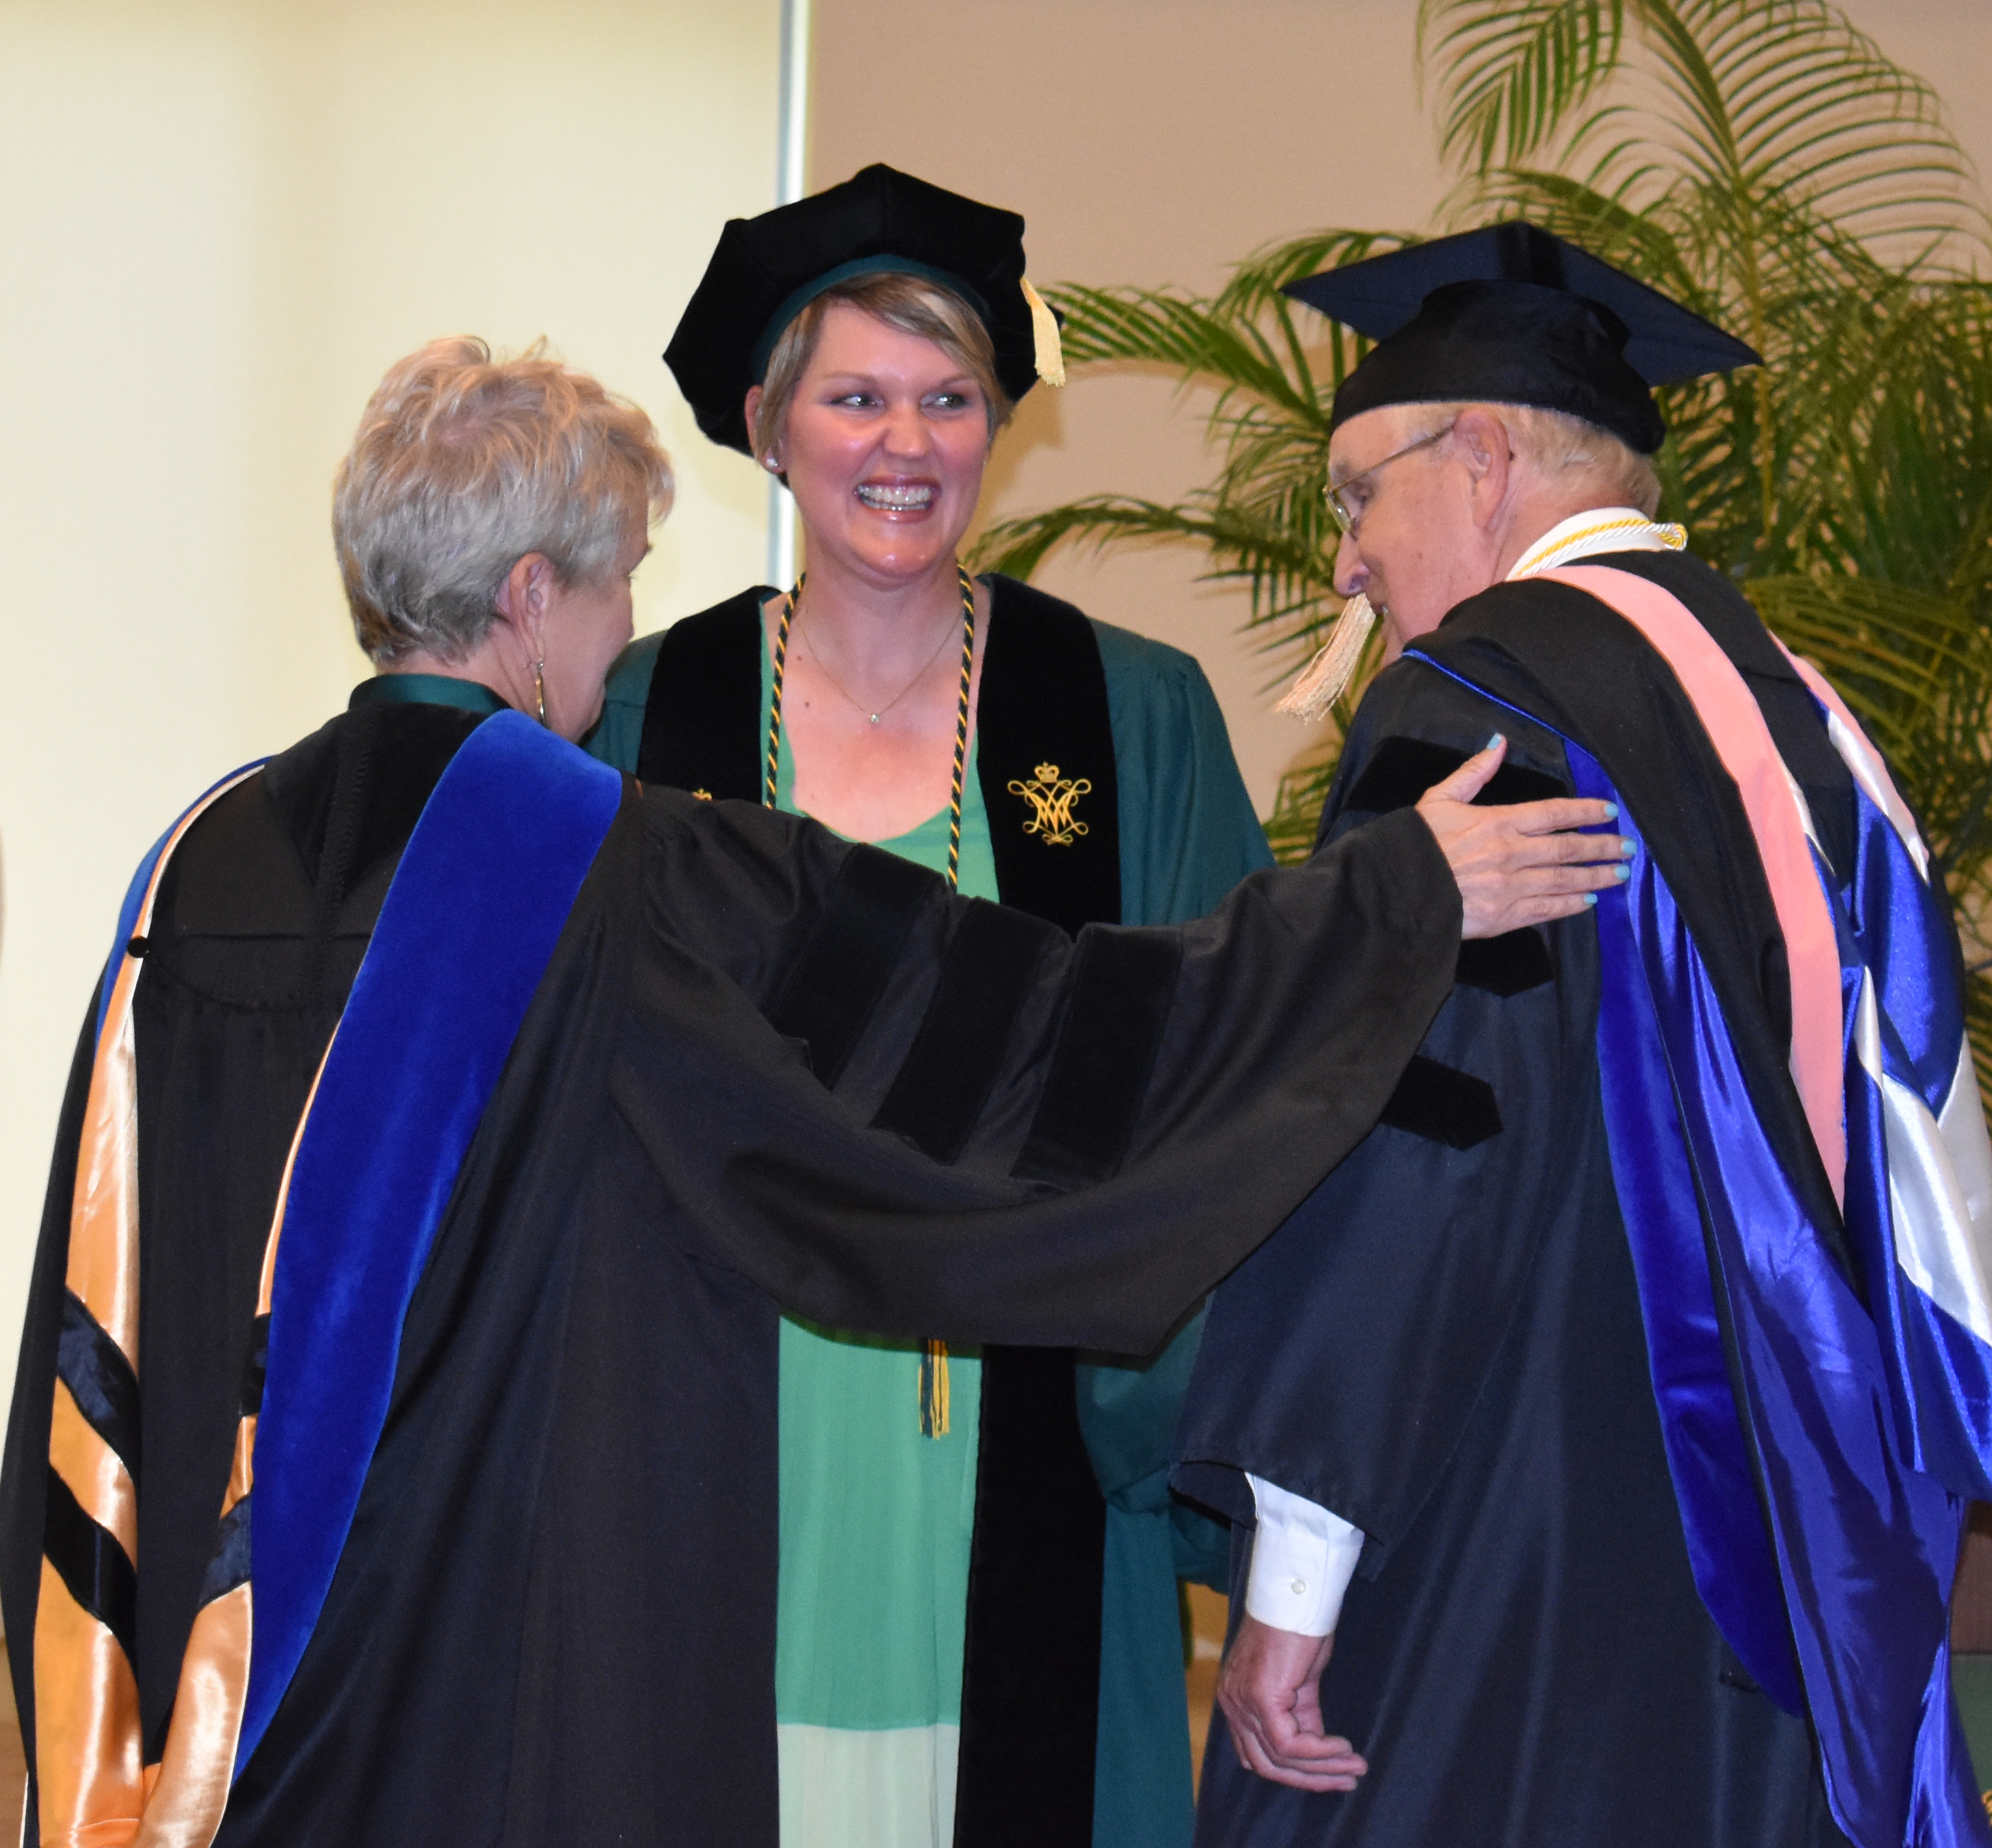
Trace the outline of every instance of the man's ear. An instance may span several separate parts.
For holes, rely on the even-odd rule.
[[[528,660],[544,659],[543,632],[556,578],[551,561],[544,555],[534,551],[524,555],[515,562],[499,588],[494,605],[500,622],[513,632],[528,651]]]
[[[1472,483],[1471,496],[1475,523],[1484,527],[1491,523],[1508,498],[1515,461],[1510,434],[1503,421],[1489,407],[1475,407],[1462,412],[1455,423],[1452,435],[1455,452],[1468,470]]]

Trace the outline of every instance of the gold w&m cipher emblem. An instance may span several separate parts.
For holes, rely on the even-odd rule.
[[[1089,832],[1088,823],[1075,818],[1073,810],[1078,799],[1093,790],[1090,779],[1062,777],[1057,764],[1039,763],[1032,781],[1012,779],[1006,785],[1010,793],[1024,798],[1032,808],[1032,817],[1022,824],[1025,834],[1038,835],[1048,845],[1069,845]]]

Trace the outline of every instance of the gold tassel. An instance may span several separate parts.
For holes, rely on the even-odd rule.
[[[1310,723],[1322,717],[1340,697],[1356,670],[1376,619],[1366,595],[1359,594],[1346,601],[1323,647],[1277,704],[1276,710]]]
[[[937,1438],[948,1435],[950,1429],[950,1386],[947,1345],[938,1340],[929,1340],[923,1345],[919,1370],[919,1416],[922,1435]]]
[[[1022,280],[1022,289],[1032,318],[1035,369],[1039,377],[1055,387],[1063,388],[1067,382],[1059,327],[1052,311],[1027,278]]]

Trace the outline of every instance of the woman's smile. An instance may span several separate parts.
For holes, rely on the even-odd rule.
[[[940,485],[933,481],[892,481],[872,479],[858,483],[855,491],[858,500],[868,509],[894,517],[931,513],[940,499]]]

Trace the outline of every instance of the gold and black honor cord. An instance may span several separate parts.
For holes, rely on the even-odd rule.
[[[970,711],[976,621],[973,581],[957,561],[957,568],[963,609],[963,637],[950,801],[950,831],[947,878],[950,891],[957,890],[967,747]],[[805,573],[786,598],[778,626],[773,664],[773,686],[765,766],[763,805],[772,809],[777,806],[778,771],[786,653],[795,614],[806,582]],[[946,1344],[936,1339],[923,1343],[919,1379],[919,1420],[922,1434],[937,1438],[948,1434],[950,1423],[950,1385]]]
[[[960,830],[975,640],[975,614],[973,581],[957,562],[957,568],[963,608],[963,639],[950,803],[950,840],[947,876],[950,890],[958,889]],[[804,573],[785,599],[777,629],[773,665],[773,685],[764,773],[763,806],[772,808],[777,806],[778,772],[786,654],[794,618],[807,580]]]

